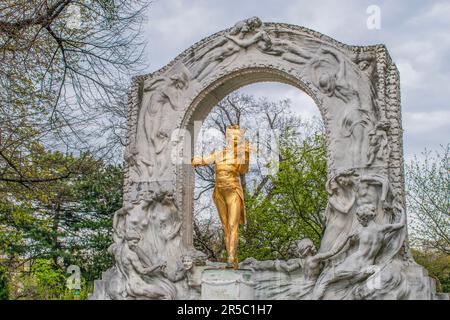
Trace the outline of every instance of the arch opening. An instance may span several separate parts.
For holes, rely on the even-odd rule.
[[[282,258],[287,259],[295,257],[292,248],[295,241],[302,238],[312,238],[317,247],[320,243],[320,238],[324,227],[323,218],[327,199],[324,190],[326,182],[326,163],[323,140],[323,123],[318,109],[311,97],[294,86],[278,82],[265,82],[244,86],[228,95],[212,109],[204,121],[196,141],[194,155],[204,157],[225,147],[225,129],[230,124],[238,124],[245,132],[245,137],[260,150],[251,153],[249,171],[240,178],[245,197],[247,223],[239,229],[240,241],[238,256],[240,261],[255,255],[260,259]],[[222,225],[213,198],[215,175],[214,166],[196,168],[193,216],[193,243],[195,248],[205,253],[210,261],[219,261],[224,259],[223,253],[225,249]],[[285,175],[278,172],[280,166],[284,167],[289,166],[298,184],[293,184],[287,180]],[[291,155],[299,155],[308,148],[316,151],[299,161],[294,160]],[[314,228],[299,227],[303,223],[301,219],[306,219]],[[292,199],[292,193],[303,194],[300,198]],[[278,199],[275,204],[269,204],[268,198]],[[274,220],[279,224],[279,228],[274,228]],[[290,232],[280,234],[281,228]],[[292,208],[289,212],[284,207]],[[279,149],[282,144],[285,150]],[[301,189],[300,185],[308,186]],[[269,248],[267,243],[272,240]]]
[[[286,85],[297,90],[298,94],[307,96],[318,111],[320,119],[324,125],[324,134],[327,141],[326,119],[323,116],[320,100],[304,82],[282,71],[276,69],[260,68],[249,68],[229,74],[213,83],[199,94],[190,105],[186,114],[191,116],[183,119],[182,132],[185,132],[190,140],[188,146],[190,155],[195,155],[195,148],[201,128],[211,111],[222,101],[231,94],[244,88],[252,85],[264,83],[276,83]],[[193,247],[193,219],[195,207],[195,175],[193,169],[190,164],[184,163],[179,170],[177,176],[177,184],[185,191],[181,192],[183,196],[180,204],[184,215],[184,223],[185,229],[183,235],[183,240],[188,247]]]

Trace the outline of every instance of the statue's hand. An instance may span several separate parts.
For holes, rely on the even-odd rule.
[[[195,167],[201,165],[201,159],[198,157],[193,157],[191,163],[193,167]]]
[[[167,262],[164,261],[158,265],[159,270],[164,273],[167,271]]]

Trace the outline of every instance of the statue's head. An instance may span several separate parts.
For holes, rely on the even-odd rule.
[[[374,219],[376,215],[376,209],[374,205],[370,204],[364,204],[360,206],[359,206],[356,211],[357,218],[360,224],[365,227],[369,224],[370,221],[374,220]]]
[[[190,255],[186,255],[182,256],[182,263],[185,270],[189,270],[193,267],[194,263],[194,260],[192,256]]]
[[[349,169],[349,170],[342,171],[336,174],[335,176],[328,180],[325,187],[327,192],[331,195],[337,191],[335,190],[337,190],[344,187],[351,187],[354,183],[354,179],[359,177],[357,176],[359,176],[353,169]]]
[[[172,85],[177,89],[181,90],[186,88],[189,80],[187,75],[185,73],[181,73],[169,77],[170,80]]]
[[[335,180],[340,186],[344,186],[345,187],[353,185],[354,181],[353,179],[358,177],[358,175],[353,169],[349,169],[344,171],[343,171],[336,175]]]
[[[169,192],[165,192],[163,196],[163,198],[161,202],[164,205],[173,205],[175,201],[173,193]]]
[[[235,142],[239,142],[241,138],[242,138],[244,134],[244,130],[240,129],[240,126],[238,125],[232,124],[234,125],[229,125],[226,129],[226,139],[228,143]]]
[[[247,19],[237,22],[234,26],[230,31],[230,35],[236,35],[241,34],[241,39],[246,34],[250,32],[254,32],[254,31],[262,26],[262,21],[257,17],[252,17]]]
[[[137,246],[137,245],[141,239],[141,237],[139,233],[135,230],[128,230],[125,236],[125,238],[127,241],[130,247],[132,247]]]
[[[255,16],[248,19],[246,20],[247,24],[251,30],[253,30],[261,27],[262,26],[262,22],[261,19]]]
[[[207,255],[200,251],[196,250],[192,250],[181,256],[181,261],[185,270],[190,270],[194,265],[198,266],[201,265],[205,265],[206,259],[207,259]]]
[[[297,251],[297,255],[302,258],[309,256],[315,255],[316,253],[316,249],[313,242],[309,238],[305,238],[300,240],[296,243]]]

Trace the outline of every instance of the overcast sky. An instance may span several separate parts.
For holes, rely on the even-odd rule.
[[[402,105],[405,146],[405,154],[408,160],[413,154],[419,154],[425,147],[435,149],[450,142],[450,1],[396,0],[385,1],[343,0],[285,0],[281,1],[249,0],[154,0],[148,12],[148,23],[144,32],[148,42],[147,54],[150,65],[149,72],[153,72],[162,67],[191,45],[209,35],[232,26],[238,21],[253,16],[259,16],[263,21],[288,23],[307,27],[325,34],[341,42],[352,45],[368,45],[382,43],[386,45],[401,74]],[[246,92],[278,100],[285,98],[291,99],[295,110],[307,117],[319,114],[317,108],[308,96],[296,88],[280,84],[270,83],[253,85],[242,89]],[[368,15],[367,8],[372,5],[380,7],[381,21],[380,29],[368,29],[367,24]]]

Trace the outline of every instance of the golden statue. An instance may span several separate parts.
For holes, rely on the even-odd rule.
[[[223,226],[225,242],[228,258],[228,267],[238,268],[237,252],[239,224],[245,224],[245,216],[244,195],[240,179],[240,175],[248,172],[249,166],[250,145],[248,141],[242,141],[243,132],[238,125],[229,125],[226,130],[226,138],[227,144],[225,149],[211,153],[210,155],[204,157],[196,156],[191,160],[194,167],[215,164],[215,186],[213,194],[213,199],[218,211]]]

